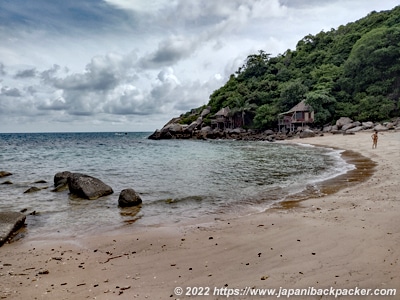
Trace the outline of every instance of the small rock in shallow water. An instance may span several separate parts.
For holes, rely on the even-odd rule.
[[[25,193],[31,193],[36,192],[42,190],[40,188],[34,187],[30,187],[29,189],[24,192]]]

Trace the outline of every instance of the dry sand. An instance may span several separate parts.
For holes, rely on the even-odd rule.
[[[122,231],[79,240],[61,241],[32,241],[23,239],[0,247],[0,299],[185,299],[194,297],[174,295],[174,287],[181,287],[186,294],[188,287],[203,287],[194,291],[209,292],[210,296],[197,296],[198,299],[224,299],[228,297],[213,295],[215,288],[284,288],[288,289],[313,287],[317,289],[334,288],[397,289],[397,295],[387,299],[400,299],[400,185],[400,132],[380,133],[378,149],[372,149],[371,132],[362,132],[355,135],[335,135],[291,141],[296,142],[337,147],[356,151],[378,163],[374,174],[364,182],[345,187],[336,193],[304,201],[294,206],[289,205],[284,209],[273,209],[247,217],[218,219],[211,223],[182,228],[168,227],[132,228],[132,232]],[[335,299],[331,296],[291,296],[295,299]],[[260,299],[277,297],[231,296],[230,299]],[[339,299],[355,299],[350,295]],[[380,299],[372,296],[361,299]]]

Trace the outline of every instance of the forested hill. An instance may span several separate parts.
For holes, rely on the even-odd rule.
[[[326,32],[322,31],[314,35],[308,35],[298,42],[295,50],[289,50],[275,57],[268,54],[268,50],[261,50],[257,53],[247,57],[243,66],[233,74],[225,85],[212,93],[208,104],[211,108],[211,116],[227,105],[233,112],[246,114],[246,126],[263,129],[276,127],[278,113],[287,111],[303,99],[314,109],[316,125],[329,124],[343,115],[358,121],[382,121],[399,115],[400,101],[400,6],[389,11],[373,12],[359,20]]]

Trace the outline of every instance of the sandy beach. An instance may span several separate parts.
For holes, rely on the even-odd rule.
[[[0,248],[0,299],[226,299],[229,293],[230,299],[250,299],[277,298],[277,296],[251,296],[250,291],[267,288],[275,288],[281,291],[281,298],[288,298],[284,289],[302,289],[339,292],[343,294],[350,289],[354,292],[366,291],[388,293],[388,289],[397,289],[397,296],[379,297],[371,295],[357,298],[368,299],[400,299],[400,188],[398,184],[400,176],[400,132],[384,132],[379,134],[378,149],[372,149],[371,132],[362,132],[354,135],[326,135],[322,137],[293,140],[289,142],[328,146],[357,152],[375,162],[376,166],[371,177],[360,183],[347,185],[335,192],[282,208],[277,207],[254,215],[237,218],[223,216],[210,223],[184,227],[154,227],[136,228],[132,225],[130,233],[126,230],[83,239],[58,241],[36,241],[21,239]],[[292,295],[293,299],[335,299],[333,295],[318,295],[298,296]],[[356,296],[338,296],[337,299],[354,299]]]

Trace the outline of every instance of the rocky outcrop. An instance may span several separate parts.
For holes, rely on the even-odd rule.
[[[130,188],[129,189],[125,189],[121,191],[120,196],[119,194],[118,205],[121,207],[127,207],[136,206],[142,203],[142,200],[140,196],[136,192],[136,191]]]
[[[174,118],[167,122],[161,130],[158,129],[152,134],[147,138],[156,140],[163,139],[178,139],[201,138],[205,138],[203,132],[196,132],[202,129],[207,125],[204,125],[204,118],[208,116],[211,112],[210,107],[206,107],[200,111],[193,110],[191,115],[185,117],[189,117],[197,119],[189,124],[180,124],[185,119],[183,115],[177,118]]]
[[[387,131],[388,130],[400,130],[400,119],[393,120],[392,122],[387,122],[382,124],[380,123],[375,123],[370,121],[364,122],[353,121],[349,118],[345,117],[341,117],[341,118],[337,120],[336,125],[332,126],[331,125],[327,125],[323,128],[323,132],[332,133],[353,134],[360,131],[365,130]]]
[[[216,123],[211,127],[209,122],[204,121],[206,117],[210,114],[210,108],[205,108],[201,112],[193,110],[189,120],[187,114],[178,118],[171,119],[161,130],[157,130],[149,136],[149,139],[230,139],[256,141],[272,141],[282,140],[298,136],[301,138],[316,136],[324,133],[341,134],[353,134],[362,130],[370,130],[374,129],[378,131],[391,130],[400,130],[400,118],[382,124],[370,122],[364,122],[354,121],[348,117],[342,117],[337,120],[334,125],[326,125],[322,130],[315,128],[299,128],[293,132],[280,132],[276,130],[267,130],[263,132],[255,130],[246,130],[242,128],[224,128],[226,129],[214,128]],[[180,124],[185,121],[196,119],[189,124]]]
[[[25,214],[18,212],[0,212],[0,246],[4,244],[13,234],[14,233],[24,225],[26,217]]]
[[[113,189],[109,186],[100,180],[94,177],[87,175],[79,173],[72,173],[68,178],[68,185],[70,193],[82,198],[93,200],[113,193]]]

